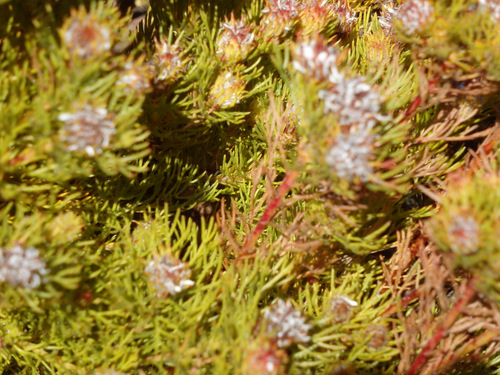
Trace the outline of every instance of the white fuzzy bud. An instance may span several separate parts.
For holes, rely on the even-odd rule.
[[[108,119],[108,111],[104,108],[95,108],[87,104],[81,109],[72,113],[63,113],[59,115],[58,119],[66,124],[61,130],[61,138],[67,145],[67,150],[70,151],[84,152],[91,156],[102,153],[103,149],[109,147],[111,137],[116,131],[114,123]]]
[[[0,282],[7,282],[14,286],[21,286],[27,288],[36,288],[41,285],[43,278],[49,271],[45,268],[45,262],[39,255],[39,251],[33,247],[24,248],[19,245],[15,245],[14,247],[8,248],[0,248]]]
[[[156,289],[158,295],[164,298],[170,295],[174,295],[194,285],[193,281],[189,279],[191,271],[185,263],[168,255],[165,255],[160,258],[151,260],[147,267],[145,269],[145,273],[149,275],[150,281]]]
[[[266,332],[276,341],[278,347],[282,348],[290,345],[293,343],[304,343],[309,341],[310,339],[308,332],[311,326],[305,323],[305,318],[301,315],[300,311],[296,310],[290,302],[279,299],[278,301],[265,310],[263,318],[264,318],[266,328]]]

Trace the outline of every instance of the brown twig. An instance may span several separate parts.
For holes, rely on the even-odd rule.
[[[475,285],[476,279],[472,277],[467,283],[466,287],[462,295],[450,311],[446,315],[441,325],[433,335],[422,350],[420,354],[416,357],[406,375],[415,375],[423,365],[433,349],[436,347],[444,336],[446,332],[456,320],[461,313],[466,304],[468,303],[475,294]]]
[[[470,340],[463,346],[457,351],[456,350],[447,362],[452,363],[459,359],[464,357],[476,349],[489,344],[493,341],[499,339],[500,335],[498,331],[492,330],[494,331],[486,331],[479,335],[480,336],[475,337]],[[441,367],[446,368],[446,364]]]

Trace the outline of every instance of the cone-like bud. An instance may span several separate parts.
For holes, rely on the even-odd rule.
[[[296,0],[266,0],[266,6],[262,12],[264,15],[262,21],[264,27],[263,32],[266,37],[278,37],[282,34],[291,30],[298,19],[299,13],[299,2]]]
[[[221,72],[212,86],[210,90],[209,101],[213,106],[225,109],[232,107],[239,103],[244,92],[245,85],[242,79],[231,71],[227,70],[228,71]]]
[[[147,69],[141,69],[128,62],[125,66],[125,70],[117,82],[117,85],[124,88],[128,92],[136,92],[140,94],[150,90],[151,86],[150,83]]]
[[[63,26],[61,30],[61,34],[63,41],[71,53],[75,54],[82,58],[86,59],[97,56],[105,52],[110,50],[112,41],[111,32],[99,19],[95,13],[88,13],[82,8],[78,11],[73,10],[70,17]]]
[[[150,281],[156,289],[158,296],[164,298],[178,293],[194,285],[193,281],[189,279],[191,272],[186,263],[183,262],[168,255],[165,255],[159,258],[151,260],[147,267],[145,269],[145,273],[149,275]]]
[[[334,317],[334,323],[343,323],[349,321],[353,313],[354,308],[359,305],[357,302],[343,295],[336,295],[332,297],[330,302],[331,306],[331,312]]]
[[[233,14],[231,14],[231,19],[222,23],[222,31],[219,38],[217,53],[221,55],[224,60],[237,61],[244,59],[248,54],[253,44],[254,36],[255,36],[251,31],[252,26],[246,26],[244,20],[236,20]]]
[[[279,299],[279,300],[264,311],[263,317],[261,323],[265,325],[265,329],[271,340],[276,343],[279,348],[283,348],[295,343],[303,343],[308,342],[310,338],[308,332],[311,326],[305,323],[305,318],[301,315],[300,311],[296,310],[290,302]]]
[[[155,43],[156,50],[151,63],[154,71],[154,81],[160,83],[173,81],[177,78],[179,74],[185,70],[184,62],[181,57],[180,48],[178,44],[171,44],[166,40],[162,40]]]
[[[71,113],[60,113],[58,119],[66,124],[61,130],[61,140],[67,144],[67,151],[84,152],[91,157],[102,153],[103,149],[109,147],[112,135],[116,133],[115,125],[111,120],[109,115],[106,109],[101,107],[94,107],[89,104],[85,104],[84,106]]]
[[[332,19],[335,12],[335,6],[326,0],[311,0],[302,3],[299,8],[299,15],[302,28],[301,35],[307,35],[320,33]]]
[[[81,233],[83,229],[84,225],[83,220],[77,215],[73,212],[69,211],[70,212],[61,213],[54,218],[47,226],[48,235],[49,239],[52,243],[59,244],[67,243],[75,240]]]
[[[247,375],[279,375],[284,373],[285,366],[288,361],[288,355],[284,350],[279,349],[267,342],[253,342],[246,351],[246,354],[243,363],[242,370],[242,374]]]

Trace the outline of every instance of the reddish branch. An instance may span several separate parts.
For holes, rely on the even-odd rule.
[[[405,113],[405,115],[402,121],[407,121],[411,119],[414,116],[422,101],[422,97],[420,96],[419,96],[413,100],[410,105],[407,109]]]
[[[293,186],[299,172],[296,170],[291,170],[286,175],[276,192],[275,195],[268,204],[262,216],[258,222],[255,228],[246,239],[242,246],[242,254],[246,254],[253,251],[255,245],[258,239],[266,227],[267,227],[275,213],[280,206],[283,199]]]
[[[427,358],[431,354],[431,350],[435,349],[447,331],[457,319],[465,306],[475,294],[475,290],[474,286],[476,279],[472,277],[467,283],[464,293],[462,295],[450,311],[446,315],[442,324],[427,343],[420,353],[415,359],[408,370],[407,375],[415,375],[421,368],[424,364]]]
[[[407,295],[402,298],[400,304],[394,304],[390,306],[384,311],[383,316],[389,316],[397,312],[398,310],[407,306],[412,302],[419,298],[419,291],[416,289],[411,290]]]

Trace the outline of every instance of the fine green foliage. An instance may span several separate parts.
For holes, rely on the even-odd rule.
[[[260,374],[438,374],[500,373],[499,196],[500,5],[494,0],[342,0],[138,1],[127,11],[127,1],[86,0],[69,2],[0,0],[0,374]]]

